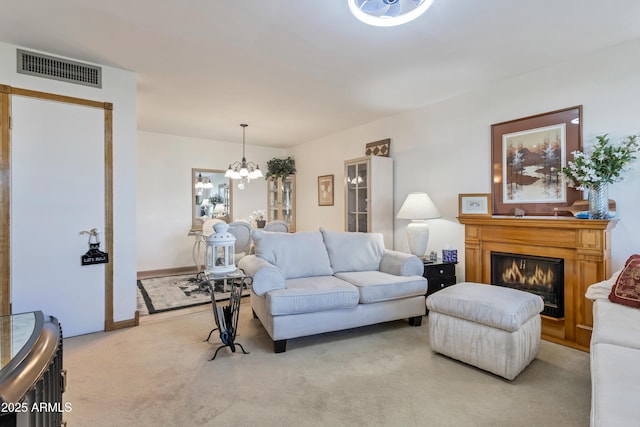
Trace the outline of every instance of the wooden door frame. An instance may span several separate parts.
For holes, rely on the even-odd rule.
[[[113,104],[13,87],[5,85],[0,85],[0,315],[11,315],[11,276],[10,265],[11,259],[10,234],[11,224],[10,217],[11,199],[11,131],[11,95],[16,95],[103,109],[104,113],[104,144],[105,178],[105,225],[104,236],[105,252],[109,253],[110,260],[105,266],[105,314],[104,331],[116,329],[113,313],[113,283],[114,261],[115,257],[113,251]]]

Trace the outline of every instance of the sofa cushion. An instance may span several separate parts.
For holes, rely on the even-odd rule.
[[[428,285],[427,280],[421,276],[401,276],[393,275],[377,271],[363,271],[359,272],[351,272],[335,273],[337,277],[357,287],[359,294],[359,303],[372,303],[402,298],[423,295],[427,293]]]
[[[329,257],[331,265],[335,273],[343,272],[364,271],[379,270],[380,263],[385,252],[383,236],[381,233],[337,232],[331,231],[324,228],[320,228]]]
[[[613,302],[635,308],[640,308],[640,255],[633,255],[628,258],[623,269],[612,288],[608,299]]]
[[[425,302],[429,310],[508,331],[518,331],[521,325],[534,316],[538,315],[545,308],[541,297],[527,292],[499,286],[465,282],[450,286],[429,296]]]
[[[640,350],[640,310],[616,304],[604,299],[598,299],[593,306],[593,316],[594,322],[591,343],[606,343],[635,348]]]
[[[637,373],[637,362],[640,358],[640,350],[610,344],[600,343],[591,346],[592,407],[591,412],[591,426],[636,426],[640,417],[640,405],[638,405],[638,396],[640,396],[640,384]]]
[[[290,233],[268,232],[261,230],[253,230],[252,235],[255,245],[256,255],[276,266],[282,273],[286,279],[303,277],[333,275],[333,272],[321,233],[317,232],[304,232]]]
[[[339,309],[353,308],[358,305],[359,295],[358,290],[352,285],[333,276],[316,276],[310,277],[286,280],[286,289],[275,290],[266,294],[267,302],[271,315],[275,316],[325,311]]]

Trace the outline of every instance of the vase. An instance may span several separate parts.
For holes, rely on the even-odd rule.
[[[266,224],[266,221],[264,220],[256,220],[257,229],[258,228],[264,228]]]
[[[608,183],[597,183],[595,184],[591,184],[587,186],[589,207],[589,219],[609,219],[608,192]]]

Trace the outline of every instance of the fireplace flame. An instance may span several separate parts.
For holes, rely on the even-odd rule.
[[[554,274],[551,268],[548,268],[546,272],[538,265],[536,265],[533,274],[529,275],[523,274],[515,260],[512,263],[511,267],[505,269],[505,270],[502,274],[502,279],[504,283],[515,283],[523,285],[532,285],[553,286],[554,280]]]

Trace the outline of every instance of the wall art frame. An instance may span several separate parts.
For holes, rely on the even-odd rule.
[[[322,176],[318,176],[318,206],[334,206],[334,175],[324,175]]]
[[[492,216],[492,212],[491,193],[472,193],[470,194],[458,194],[459,204],[458,216],[477,216],[488,217]]]
[[[491,125],[492,193],[493,215],[514,215],[517,209],[533,216],[556,215],[572,204],[581,198],[581,192],[567,186],[561,171],[573,157],[571,152],[582,150],[582,105],[572,107]]]

